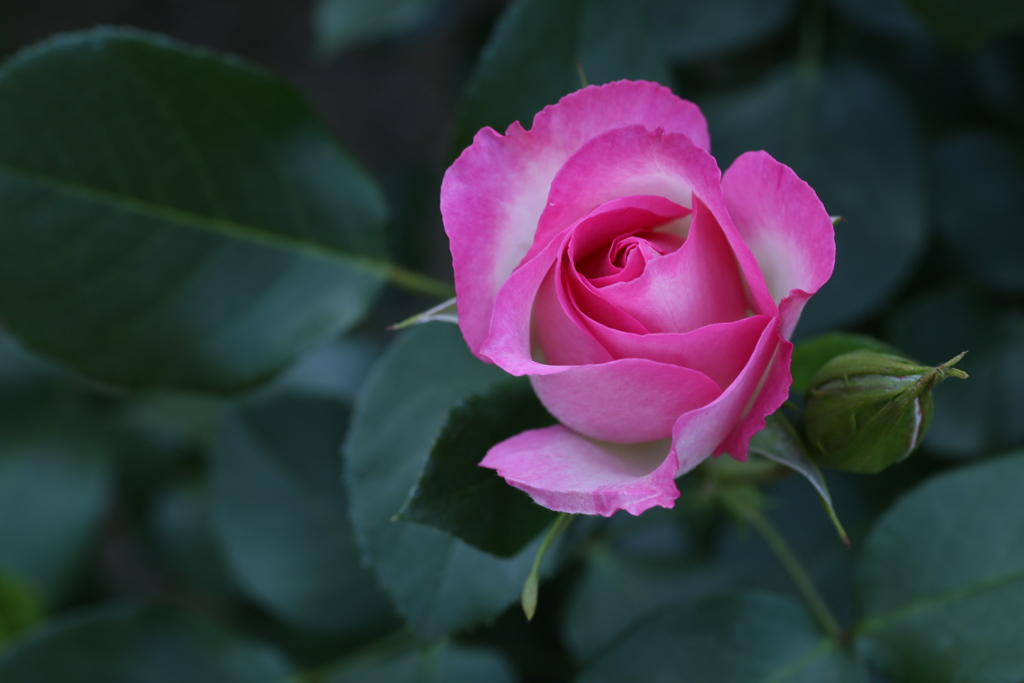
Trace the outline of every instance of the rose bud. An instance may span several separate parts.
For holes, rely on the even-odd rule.
[[[930,390],[945,377],[967,378],[966,373],[952,367],[963,357],[964,353],[937,367],[922,366],[899,356],[862,350],[839,355],[822,367],[815,376],[808,392],[804,417],[805,429],[815,460],[820,464],[851,472],[875,473],[908,457],[919,445],[929,423],[933,406]]]

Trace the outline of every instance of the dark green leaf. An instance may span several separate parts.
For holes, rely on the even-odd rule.
[[[327,674],[324,683],[379,683],[383,681],[413,681],[421,683],[512,683],[517,680],[513,670],[499,654],[485,649],[455,645],[442,644],[426,650],[407,649],[400,652],[365,656],[332,668]]]
[[[848,221],[836,227],[837,257],[834,276],[808,304],[797,330],[802,336],[861,320],[883,307],[909,275],[925,243],[924,199],[918,136],[910,107],[899,93],[868,70],[853,64],[842,64],[813,73],[797,72],[796,67],[785,67],[747,89],[702,103],[708,118],[717,160],[725,169],[737,155],[747,150],[764,149],[791,167],[815,189],[830,214],[842,215]]]
[[[954,45],[964,48],[974,48],[993,37],[1024,28],[1024,5],[1018,0],[975,0],[971,2],[963,2],[959,0],[905,0],[916,13],[944,40]]]
[[[242,63],[134,30],[98,29],[51,39],[14,57],[0,69],[0,204],[6,217],[0,230],[0,317],[27,346],[105,381],[132,386],[168,386],[210,391],[242,390],[272,376],[307,350],[359,321],[384,280],[383,200],[374,183],[337,147],[300,97],[282,82]]]
[[[909,9],[903,0],[832,0],[832,4],[851,19],[867,27],[896,38],[918,38],[929,35],[924,23]]]
[[[863,669],[835,644],[820,633],[808,612],[792,598],[756,593],[713,598],[688,607],[671,607],[641,624],[594,659],[584,671],[579,683],[594,683],[627,681],[638,683],[666,683],[684,680],[688,683],[750,683],[754,681],[777,683],[862,683],[868,679]]]
[[[470,396],[509,379],[501,369],[480,362],[470,354],[456,326],[430,324],[414,327],[402,333],[375,366],[357,402],[345,447],[345,477],[354,527],[365,554],[385,589],[390,593],[398,609],[421,639],[429,641],[494,616],[517,598],[533,559],[537,544],[531,544],[512,559],[502,559],[486,553],[440,531],[419,524],[392,521],[420,477],[430,453],[454,406]]]
[[[244,640],[197,619],[166,610],[148,608],[104,608],[61,618],[32,633],[0,656],[0,679],[7,683],[187,683],[282,683],[292,672],[284,658],[267,646]]]
[[[1024,442],[1024,423],[1019,417],[1024,411],[1024,321],[1019,310],[1001,307],[965,287],[947,287],[922,294],[893,312],[888,337],[899,347],[926,363],[940,362],[966,349],[968,355],[957,365],[971,376],[966,382],[944,382],[934,393],[934,416],[923,443],[928,452],[943,456],[966,457],[1008,448]]]
[[[813,337],[795,345],[793,353],[791,369],[793,379],[792,390],[802,395],[809,389],[814,375],[829,361],[836,356],[853,351],[866,350],[897,354],[897,350],[888,344],[867,335],[842,332],[834,332]]]
[[[475,132],[486,125],[502,131],[515,120],[528,129],[535,114],[568,93],[580,88],[580,66],[590,83],[596,84],[624,78],[647,79],[667,83],[670,73],[657,41],[650,40],[647,21],[638,5],[607,0],[564,0],[554,3],[547,0],[518,0],[510,5],[500,20],[483,52],[466,89],[459,122],[454,139],[454,149],[458,151],[469,145]]]
[[[934,213],[942,235],[955,257],[955,262],[980,281],[998,290],[1010,293],[1024,293],[1024,233],[1019,229],[1024,212],[1024,152],[1008,140],[984,133],[962,133],[946,140],[937,146],[933,155]]]
[[[344,431],[346,414],[342,405],[333,401],[283,396],[249,408],[228,422],[213,454],[214,464],[212,487],[214,522],[230,564],[242,586],[271,611],[299,627],[344,636],[364,635],[388,626],[394,620],[386,597],[381,593],[369,571],[361,566],[359,552],[346,516],[338,450]]]
[[[504,557],[513,556],[556,519],[554,513],[536,504],[523,492],[508,485],[492,470],[480,468],[478,464],[494,444],[527,430],[556,423],[537,399],[527,380],[512,380],[470,397],[456,406],[451,412],[431,452],[422,474],[397,518],[429,525],[447,532],[485,551]]]
[[[0,570],[21,579],[52,603],[61,599],[73,584],[105,513],[111,487],[110,446],[95,422],[86,417],[70,414],[71,405],[46,405],[18,406],[24,413],[6,410],[10,402],[24,399],[5,396],[0,417]]]
[[[313,9],[312,26],[315,37],[315,51],[322,56],[329,57],[355,45],[409,29],[424,19],[431,10],[438,4],[438,0],[318,0]]]
[[[1016,454],[933,478],[898,502],[878,523],[866,543],[860,567],[858,586],[864,619],[857,628],[857,647],[871,662],[902,683],[950,683],[962,681],[1018,681],[1024,678],[1024,632],[1020,627],[1020,616],[1024,610],[1024,519],[1020,514],[1020,482],[1024,480],[1024,454]]]
[[[693,62],[719,57],[730,51],[743,48],[767,37],[783,28],[793,15],[797,4],[795,0],[776,0],[769,2],[754,0],[717,0],[713,2],[698,0],[646,0],[645,4],[652,17],[656,18],[655,31],[670,55],[676,62]]]

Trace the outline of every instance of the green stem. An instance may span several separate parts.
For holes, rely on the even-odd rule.
[[[453,286],[394,264],[389,264],[386,273],[391,283],[400,288],[410,292],[426,295],[443,299],[448,299],[455,296],[455,291]]]
[[[553,523],[538,549],[530,572],[524,584],[521,597],[521,604],[527,619],[531,621],[536,611],[538,599],[539,581],[539,572],[542,561],[552,543],[562,534],[572,521],[573,515],[566,513],[560,513]]]
[[[826,634],[837,642],[844,642],[844,632],[801,564],[777,529],[758,507],[744,500],[732,490],[726,488],[720,492],[721,500],[736,517],[749,523],[761,536],[783,567],[799,593]]]
[[[814,123],[817,91],[819,82],[824,43],[825,8],[823,0],[810,0],[806,6],[801,20],[797,58],[795,88],[789,122],[787,141],[788,163],[797,168],[804,163],[809,152],[809,135]]]

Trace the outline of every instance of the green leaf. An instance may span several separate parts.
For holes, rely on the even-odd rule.
[[[745,89],[701,102],[709,122],[716,157],[724,170],[742,151],[764,149],[791,167],[816,191],[830,214],[842,215],[848,220],[836,227],[836,269],[829,282],[812,298],[804,312],[797,333],[804,336],[860,321],[882,308],[910,275],[926,241],[923,183],[918,135],[912,111],[900,93],[867,69],[852,63],[842,63],[813,72],[798,72],[795,66],[786,66]]]
[[[476,360],[467,349],[458,329],[450,325],[423,325],[404,331],[376,364],[356,404],[345,446],[345,481],[348,491],[353,525],[367,560],[400,612],[422,641],[431,641],[496,615],[517,598],[530,568],[537,544],[531,544],[510,560],[492,556],[438,530],[418,524],[392,521],[416,484],[454,406],[489,387],[509,380],[504,371]]]
[[[347,519],[337,451],[344,432],[346,414],[342,405],[334,401],[284,396],[249,406],[227,423],[213,453],[212,505],[214,523],[230,565],[242,586],[267,609],[296,626],[326,634],[350,637],[363,636],[390,626],[394,618],[387,599],[378,588],[370,572],[361,565],[359,551]]]
[[[555,513],[536,504],[523,492],[507,484],[491,470],[477,466],[491,446],[521,432],[554,424],[554,420],[538,401],[527,379],[516,379],[496,385],[455,405],[434,445],[420,478],[397,518],[429,525],[447,532],[485,551],[504,557],[513,556],[555,520]]]
[[[777,412],[766,419],[766,427],[751,438],[750,451],[783,465],[803,476],[817,491],[830,519],[844,543],[850,545],[849,537],[837,517],[826,481],[820,470],[808,455],[803,440],[786,418]]]
[[[503,132],[514,120],[529,128],[535,114],[581,86],[580,67],[588,82],[596,84],[626,78],[652,80],[668,84],[670,73],[659,43],[649,39],[650,27],[639,5],[608,0],[565,0],[555,3],[545,0],[518,0],[510,5],[499,21],[466,87],[453,147],[457,151],[469,146],[476,131],[487,125]]]
[[[1024,609],[1024,521],[1020,514],[1020,483],[1024,478],[1024,454],[1018,453],[932,478],[899,501],[878,523],[866,542],[858,578],[858,588],[864,619],[856,628],[858,649],[874,664],[902,683],[952,683],[956,681],[1018,681],[1024,678],[1024,632],[1020,627],[1020,616]]]
[[[324,683],[378,683],[382,681],[414,681],[418,683],[458,683],[463,682],[512,683],[517,680],[513,670],[499,653],[483,648],[444,644],[424,650],[408,649],[399,652],[375,653],[353,659],[330,669],[324,679]]]
[[[1024,238],[1018,226],[1024,213],[1024,199],[1020,190],[1024,185],[1024,151],[1009,140],[984,133],[961,133],[945,140],[936,147],[932,158],[934,190],[931,194],[934,205],[934,212],[941,234],[955,258],[954,263],[985,284],[1000,291],[1012,294],[1024,293]]]
[[[438,4],[438,0],[318,0],[313,8],[312,19],[316,53],[323,57],[330,57],[353,46],[410,29],[425,19]]]
[[[636,627],[605,650],[589,664],[579,679],[580,683],[595,683],[629,681],[637,683],[678,681],[682,675],[688,683],[863,683],[868,679],[864,670],[835,644],[819,632],[810,614],[793,599],[767,594],[749,593],[712,598],[688,607],[671,607]]]
[[[0,652],[13,638],[35,626],[44,617],[45,609],[40,595],[31,586],[20,579],[5,573],[0,573]]]
[[[22,580],[38,592],[51,604],[63,598],[76,580],[106,511],[112,483],[111,447],[95,417],[74,414],[69,406],[45,404],[27,406],[23,403],[13,410],[7,409],[11,402],[24,402],[24,396],[3,395],[0,413],[0,570]]]
[[[991,38],[1024,28],[1024,5],[1017,0],[977,0],[968,3],[955,0],[905,0],[916,13],[931,27],[933,31],[950,44],[963,48],[976,48]]]
[[[766,38],[784,27],[794,14],[797,3],[793,0],[776,0],[772,2],[762,2],[758,0],[717,0],[713,2],[703,2],[699,0],[646,0],[645,4],[651,16],[656,18],[655,32],[675,62],[696,62],[722,56],[728,52],[746,47]]]
[[[791,367],[793,380],[791,390],[803,395],[810,387],[812,378],[826,363],[836,356],[853,351],[868,350],[884,353],[899,354],[898,350],[888,344],[867,335],[842,332],[834,332],[813,337],[796,344],[794,348]]]
[[[298,94],[276,78],[238,61],[135,30],[103,28],[54,38],[18,54],[0,69],[0,206],[5,216],[0,232],[0,318],[28,347],[106,382],[137,387],[159,386],[218,392],[245,389],[271,377],[303,353],[355,324],[368,308],[389,270],[383,258],[385,209],[379,189],[335,143]]]
[[[926,26],[907,6],[902,0],[831,0],[834,6],[853,21],[878,32],[895,38],[918,38],[929,35]]]
[[[0,679],[7,683],[201,683],[280,683],[291,674],[291,668],[284,658],[268,646],[244,640],[203,621],[165,609],[109,607],[62,617],[35,631],[0,656]]]
[[[920,294],[891,313],[889,337],[897,346],[925,362],[938,362],[966,350],[968,354],[958,366],[971,376],[966,382],[946,382],[934,392],[934,418],[922,444],[930,453],[948,457],[969,457],[1013,447],[1024,442],[1024,423],[1018,417],[1024,413],[1024,321],[1019,310],[1001,306],[967,287],[953,285]]]

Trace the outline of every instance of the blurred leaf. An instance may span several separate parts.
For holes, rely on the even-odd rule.
[[[880,520],[867,541],[860,565],[858,586],[864,619],[857,627],[857,647],[872,663],[902,683],[952,683],[956,681],[1018,681],[1024,678],[1024,632],[1020,627],[1020,616],[1024,609],[1024,519],[1020,514],[1020,482],[1024,480],[1024,455],[1019,453],[976,466],[964,468],[934,478],[905,496]]]
[[[429,525],[451,534],[485,551],[504,557],[513,556],[555,520],[555,513],[534,503],[527,494],[509,485],[492,470],[479,467],[479,463],[493,445],[527,430],[546,426],[556,423],[536,397],[528,381],[524,378],[501,383],[470,397],[454,406],[433,447],[419,479],[397,518]]]
[[[0,205],[6,217],[0,232],[0,317],[27,346],[107,382],[142,387],[158,385],[208,391],[243,390],[272,376],[310,348],[360,320],[384,280],[384,203],[376,186],[334,142],[300,97],[284,83],[243,63],[135,30],[104,28],[53,38],[12,58],[0,70]]]
[[[1024,235],[1019,227],[1024,213],[1024,153],[1010,141],[985,133],[961,133],[945,140],[937,146],[932,157],[934,189],[931,193],[936,220],[956,262],[977,279],[989,286],[1007,293],[1024,293]]]
[[[907,6],[903,0],[832,0],[832,4],[852,20],[866,27],[896,38],[917,38],[930,35],[924,23]]]
[[[480,362],[471,355],[457,328],[450,325],[423,325],[404,331],[377,363],[356,405],[345,446],[345,479],[355,531],[367,559],[406,620],[421,639],[428,642],[496,615],[517,598],[531,566],[537,543],[531,544],[511,560],[492,556],[438,530],[418,524],[392,521],[416,484],[453,407],[466,398],[509,378],[501,369]]]
[[[213,520],[230,565],[243,588],[275,614],[301,628],[351,637],[364,636],[388,626],[394,620],[389,604],[368,570],[361,566],[359,552],[346,515],[338,452],[345,426],[345,409],[338,402],[298,397],[281,397],[249,407],[228,421],[213,453]]]
[[[1017,0],[975,0],[968,2],[957,0],[905,0],[910,7],[928,24],[933,31],[950,44],[963,48],[975,48],[984,42],[998,35],[1016,31],[1024,27],[1024,4]]]
[[[229,600],[237,597],[238,589],[228,568],[222,547],[214,531],[208,482],[204,479],[171,482],[160,492],[152,498],[149,521],[163,563],[187,582],[219,600]]]
[[[955,457],[973,456],[1014,446],[1024,442],[1024,422],[1019,418],[1024,412],[1024,315],[1019,308],[1004,308],[965,287],[948,286],[915,297],[890,315],[888,339],[926,364],[941,361],[965,350],[970,352],[958,366],[971,376],[967,382],[946,382],[933,393],[935,416],[922,444],[930,453]]]
[[[864,670],[835,644],[819,632],[810,614],[793,599],[768,594],[750,593],[712,598],[687,607],[670,607],[633,629],[591,661],[580,678],[580,683],[618,682],[627,680],[637,683],[678,681],[683,674],[687,683],[749,683],[753,681],[770,681],[774,683],[864,683],[868,679]]]
[[[282,656],[268,646],[244,640],[203,621],[164,609],[109,607],[62,617],[37,630],[0,655],[0,679],[7,683],[191,683],[281,683],[292,671]]]
[[[918,134],[910,107],[900,94],[865,68],[849,63],[823,69],[816,75],[787,66],[746,89],[702,102],[711,130],[716,156],[723,169],[743,151],[763,149],[790,166],[815,189],[828,211],[848,219],[836,228],[837,256],[835,272],[829,282],[808,303],[796,332],[804,336],[860,321],[882,308],[909,276],[925,244],[925,214]]]
[[[870,350],[885,353],[899,353],[897,349],[886,343],[867,335],[843,332],[832,332],[807,339],[795,345],[791,364],[793,380],[791,390],[803,395],[809,388],[814,375],[829,361],[836,356],[856,350]]]
[[[312,19],[316,53],[324,57],[330,57],[350,47],[411,28],[424,19],[437,4],[439,0],[318,0],[313,8]]]
[[[655,32],[664,44],[670,56],[677,62],[696,62],[723,56],[727,52],[744,48],[777,32],[786,25],[793,15],[797,4],[796,0],[775,0],[771,2],[756,0],[717,0],[713,2],[698,0],[645,0],[644,4],[655,21]]]
[[[322,683],[379,683],[383,681],[427,683],[513,683],[517,678],[512,668],[498,653],[481,648],[444,644],[425,650],[410,649],[382,656],[378,654],[358,658],[330,669]]]
[[[459,151],[468,146],[479,129],[487,125],[503,132],[514,120],[529,128],[535,114],[548,105],[554,104],[563,96],[580,88],[580,66],[590,83],[597,84],[625,78],[653,80],[667,84],[671,75],[657,41],[649,40],[650,29],[639,5],[608,0],[516,0],[506,9],[483,52],[465,89],[459,122],[453,140],[453,150]]]
[[[39,591],[49,604],[60,600],[72,586],[105,514],[111,487],[111,446],[95,422],[86,417],[73,415],[67,405],[35,404],[23,414],[6,410],[10,402],[20,400],[4,395],[0,413],[0,570],[15,576]]]
[[[798,433],[785,417],[778,413],[767,417],[765,428],[753,436],[750,442],[750,451],[783,465],[804,477],[818,493],[829,517],[843,542],[849,547],[850,542],[847,534],[837,517],[826,481],[820,470],[807,453],[806,446]]]
[[[11,575],[4,573],[0,573],[0,653],[13,638],[33,627],[44,617],[45,611],[41,596],[27,583]]]

